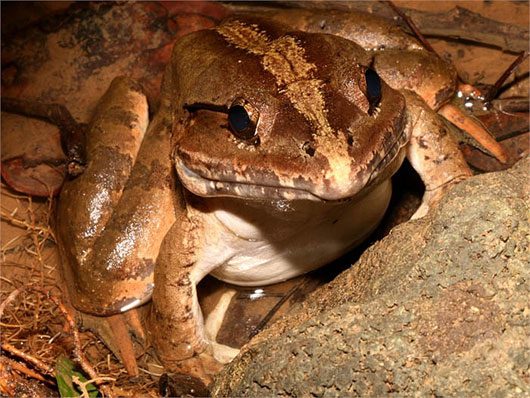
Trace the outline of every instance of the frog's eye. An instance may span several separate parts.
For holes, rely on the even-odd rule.
[[[381,80],[379,76],[375,70],[371,68],[367,68],[365,72],[366,90],[366,95],[369,103],[369,107],[368,114],[372,115],[378,106],[380,102],[381,96]]]
[[[236,99],[232,104],[228,110],[228,121],[233,134],[238,138],[244,140],[252,140],[256,135],[256,130],[259,114],[253,106],[243,99]]]

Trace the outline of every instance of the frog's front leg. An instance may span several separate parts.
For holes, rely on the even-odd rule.
[[[201,310],[198,302],[196,286],[202,278],[217,266],[218,257],[212,261],[201,261],[206,250],[207,242],[216,233],[205,225],[204,219],[196,215],[192,208],[194,203],[182,203],[176,210],[177,219],[163,241],[155,270],[155,285],[151,315],[149,319],[148,333],[159,357],[166,369],[172,372],[193,376],[206,385],[210,383],[214,374],[220,370],[222,365],[233,358],[240,351],[214,342],[207,338]]]
[[[419,174],[425,185],[425,193],[421,205],[412,218],[419,218],[424,216],[440,199],[450,186],[459,181],[472,175],[462,154],[444,122],[426,103],[413,92],[404,90],[402,93],[406,96],[408,116],[408,126],[411,135],[407,152],[407,157],[414,168]]]

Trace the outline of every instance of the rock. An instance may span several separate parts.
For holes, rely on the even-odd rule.
[[[399,225],[385,238],[367,250],[356,264],[327,285],[316,291],[295,311],[258,335],[244,348],[239,356],[222,371],[212,386],[212,396],[380,396],[384,395],[487,396],[510,396],[530,393],[530,276],[528,204],[529,191],[528,176],[530,162],[526,158],[509,170],[477,176],[455,186],[432,213],[423,219]]]

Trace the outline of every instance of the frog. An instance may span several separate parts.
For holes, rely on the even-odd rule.
[[[96,108],[87,136],[87,165],[83,174],[67,182],[62,189],[57,212],[57,236],[63,263],[63,275],[71,301],[78,311],[106,318],[128,313],[149,302],[150,308],[142,328],[166,370],[192,376],[207,385],[218,370],[240,351],[215,342],[215,331],[205,325],[197,295],[197,285],[207,275],[239,286],[262,286],[283,281],[324,266],[351,250],[370,235],[381,221],[392,195],[391,179],[406,157],[425,183],[425,194],[414,218],[425,216],[449,188],[472,174],[438,110],[455,93],[457,76],[454,68],[397,27],[376,16],[359,13],[286,11],[264,16],[230,16],[215,27],[190,33],[177,41],[163,78],[159,108],[150,122],[147,100],[135,81],[117,76]]]

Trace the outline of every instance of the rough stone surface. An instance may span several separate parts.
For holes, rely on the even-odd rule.
[[[530,396],[530,272],[528,207],[530,162],[526,159],[507,171],[476,176],[454,187],[437,209],[424,219],[399,225],[384,239],[365,252],[356,265],[316,292],[292,315],[279,321],[256,337],[217,378],[212,389],[213,396],[380,396],[384,395],[455,396]]]

